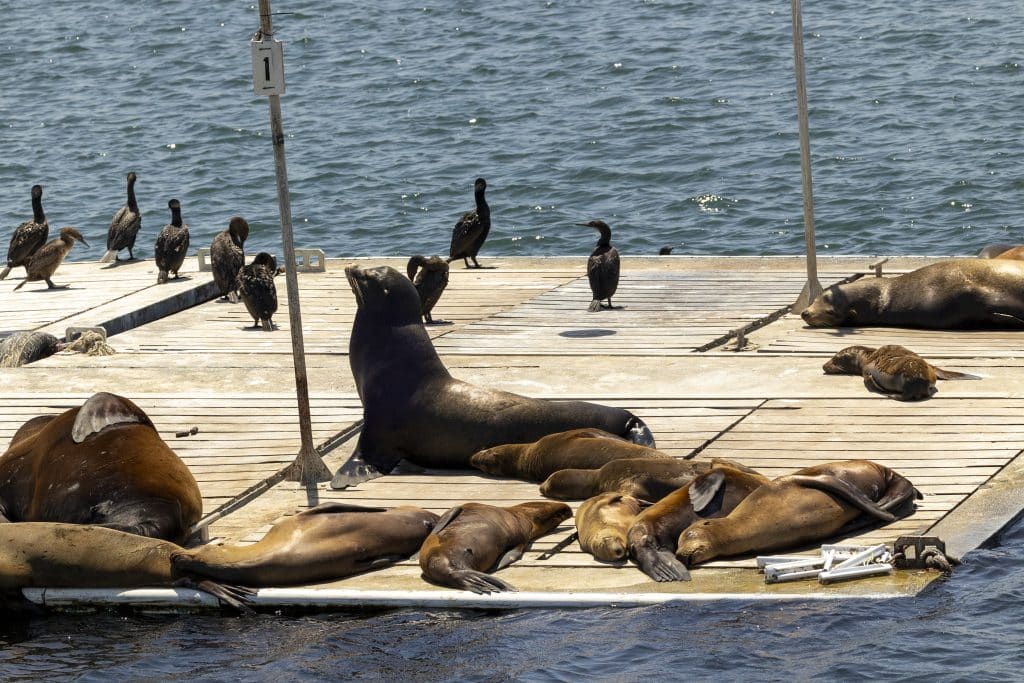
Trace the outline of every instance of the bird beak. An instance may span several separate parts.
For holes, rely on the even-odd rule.
[[[575,225],[583,227],[593,227],[586,223],[579,223],[575,224]]]
[[[84,238],[83,238],[78,241],[80,241],[87,247],[91,246],[86,242]]]

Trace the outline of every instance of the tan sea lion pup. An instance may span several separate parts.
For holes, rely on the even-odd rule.
[[[912,512],[914,500],[922,497],[909,480],[886,467],[864,459],[816,465],[778,478],[752,492],[726,517],[697,521],[680,534],[676,557],[689,567],[722,557],[787,550],[822,541],[875,522],[891,522]]]
[[[559,432],[545,436],[534,442],[501,445],[478,451],[470,457],[470,465],[488,474],[541,483],[557,471],[567,469],[597,469],[614,460],[630,458],[670,458],[667,454],[650,447],[642,446],[610,433],[594,428],[584,428]]]
[[[516,590],[512,585],[488,573],[502,569],[521,557],[526,546],[535,539],[548,533],[573,514],[565,503],[543,502],[530,502],[508,507],[500,507],[470,502],[453,508],[444,515],[424,542],[419,553],[419,562],[425,579],[436,584],[481,593]]]
[[[824,364],[823,369],[826,374],[861,374],[869,390],[887,394],[896,399],[906,401],[926,399],[936,393],[936,380],[982,379],[975,375],[945,370],[932,365],[911,350],[899,345],[886,345],[875,349],[864,346],[851,346],[843,349]]]
[[[689,580],[690,576],[685,566],[674,555],[681,533],[697,520],[722,517],[728,514],[755,490],[769,481],[765,476],[742,466],[723,466],[715,468],[672,493],[637,515],[627,533],[629,555],[646,575],[659,582]]]
[[[579,544],[582,550],[605,562],[617,562],[627,559],[627,543],[626,534],[645,503],[632,496],[615,493],[604,493],[588,499],[581,504],[576,513],[575,520]]]

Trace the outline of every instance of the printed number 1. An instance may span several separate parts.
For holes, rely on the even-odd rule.
[[[263,62],[264,60],[265,74],[265,80],[269,82],[271,80],[270,67],[270,61],[269,57],[264,57]]]

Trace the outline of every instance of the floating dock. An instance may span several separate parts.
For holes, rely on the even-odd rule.
[[[957,556],[982,545],[1019,514],[1024,441],[1024,333],[992,331],[951,332],[881,328],[810,329],[787,310],[805,283],[803,259],[786,257],[625,257],[614,309],[590,314],[585,256],[550,258],[485,257],[478,271],[453,262],[448,286],[427,329],[450,372],[461,380],[536,397],[585,399],[629,408],[648,422],[661,449],[677,457],[732,458],[773,477],[821,462],[867,457],[907,476],[925,495],[912,516],[835,542],[890,544],[901,535],[935,535]],[[215,301],[208,274],[190,257],[179,281],[157,286],[153,261],[63,264],[55,279],[70,289],[49,291],[34,282],[13,293],[17,278],[1,283],[0,334],[38,329],[63,337],[66,327],[104,326],[117,355],[94,357],[63,353],[20,368],[0,369],[0,443],[4,444],[28,417],[72,408],[97,390],[122,394],[139,404],[196,476],[204,498],[204,522],[211,543],[247,543],[257,541],[276,520],[327,500],[386,506],[415,504],[439,513],[468,500],[503,505],[540,499],[536,484],[488,478],[472,471],[402,471],[341,491],[282,481],[281,470],[292,461],[300,445],[284,277],[278,279],[280,307],[272,334],[255,328],[243,305]],[[535,542],[519,561],[500,574],[521,593],[480,596],[426,584],[415,561],[324,585],[261,590],[256,602],[279,609],[351,606],[492,607],[630,605],[713,599],[772,600],[914,596],[940,574],[913,570],[826,586],[811,580],[767,586],[751,558],[714,562],[694,569],[692,582],[654,583],[632,564],[603,565],[572,544],[546,561],[538,558],[574,531],[569,519],[556,532]],[[299,274],[314,439],[332,471],[346,460],[354,446],[362,413],[346,354],[356,303],[342,271],[349,264],[406,266],[403,258],[327,259],[325,272]],[[821,365],[835,351],[852,344],[908,346],[942,367],[982,375],[981,381],[943,383],[929,401],[904,403],[866,392],[859,377],[823,375]],[[31,589],[25,595],[52,608],[124,605],[183,608],[216,604],[208,595],[180,589],[95,590]],[[819,277],[823,286],[872,273],[868,256],[819,258]],[[890,258],[885,275],[905,272],[942,258]],[[197,426],[194,436],[174,437]]]

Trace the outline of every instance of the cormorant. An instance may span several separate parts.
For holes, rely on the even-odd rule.
[[[456,224],[453,230],[450,249],[449,262],[463,257],[466,268],[470,268],[468,259],[472,259],[475,267],[481,268],[476,257],[488,234],[491,226],[490,209],[485,199],[486,181],[482,178],[476,178],[474,185],[474,190],[476,209],[465,213]]]
[[[260,252],[255,257],[252,263],[242,267],[238,276],[238,291],[249,313],[254,319],[254,327],[260,327],[261,323],[264,330],[269,331],[273,330],[272,316],[278,308],[278,302],[274,278],[278,271],[275,256],[265,252]]]
[[[449,266],[447,261],[439,256],[425,257],[421,255],[413,255],[407,265],[407,273],[410,280],[412,280],[419,295],[421,303],[421,313],[427,324],[434,322],[431,316],[431,310],[440,298],[448,283],[449,277]]]
[[[229,227],[215,236],[211,245],[210,257],[213,276],[222,296],[234,303],[238,301],[237,289],[238,285],[238,274],[245,263],[244,252],[244,243],[249,233],[249,227],[245,219],[239,216],[235,216],[230,220]]]
[[[155,262],[159,270],[157,283],[164,283],[168,281],[170,272],[174,272],[174,280],[179,278],[179,270],[187,254],[190,238],[188,226],[182,222],[181,215],[180,202],[176,199],[172,199],[167,203],[171,213],[171,222],[163,227],[156,240],[154,251]]]
[[[0,273],[0,280],[6,278],[13,267],[24,266],[29,258],[40,248],[45,244],[48,236],[48,223],[41,202],[43,188],[39,185],[34,185],[31,190],[33,213],[33,219],[20,224],[15,230],[11,238],[7,255],[7,262],[5,268]]]
[[[28,282],[44,280],[50,289],[66,289],[68,285],[55,285],[51,279],[53,275],[71,249],[76,240],[82,243],[87,247],[89,246],[80,233],[74,227],[62,227],[59,237],[45,244],[29,257],[25,265],[27,275],[25,279],[15,287],[15,292]]]
[[[118,252],[123,249],[127,249],[129,254],[128,260],[134,260],[133,249],[137,234],[141,226],[141,217],[134,191],[136,176],[135,172],[129,172],[127,176],[127,203],[118,210],[113,217],[108,231],[107,246],[107,251],[101,259],[101,263],[109,262],[118,260]]]
[[[659,255],[671,255],[672,251],[673,251],[674,247],[670,246],[662,246],[659,251]]]
[[[576,225],[592,228],[600,232],[600,237],[594,250],[589,257],[587,271],[593,298],[588,310],[594,312],[602,308],[602,300],[607,299],[608,303],[607,307],[612,308],[611,297],[615,294],[619,280],[620,268],[620,261],[618,251],[610,244],[611,234],[611,229],[604,221],[594,220],[587,223],[580,223]]]

